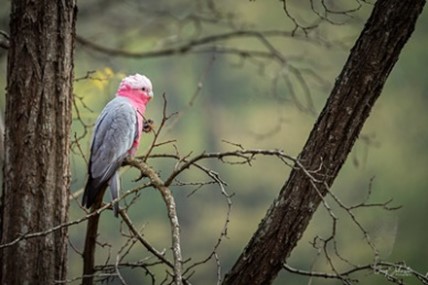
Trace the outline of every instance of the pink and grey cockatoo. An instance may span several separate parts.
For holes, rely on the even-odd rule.
[[[83,206],[90,208],[94,203],[99,195],[109,186],[112,199],[117,199],[119,195],[120,183],[118,170],[125,158],[134,156],[139,144],[143,128],[144,121],[143,116],[147,105],[153,95],[152,83],[145,75],[136,74],[124,78],[120,84],[115,98],[107,104],[96,121],[91,146],[88,171],[89,177],[84,192],[82,202]],[[117,201],[113,206],[115,216],[118,215],[119,207]]]

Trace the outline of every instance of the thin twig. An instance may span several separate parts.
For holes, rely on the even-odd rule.
[[[181,285],[183,281],[182,274],[182,260],[180,240],[180,228],[177,215],[175,201],[172,194],[170,190],[166,185],[159,177],[153,169],[146,165],[143,161],[137,160],[128,159],[126,163],[135,167],[141,171],[145,176],[149,177],[152,184],[156,189],[160,191],[167,208],[168,215],[170,222],[171,226],[172,244],[172,251],[174,259],[174,264],[173,268],[174,274],[174,281],[175,285]]]
[[[172,269],[173,269],[174,265],[167,259],[165,257],[164,253],[160,252],[157,250],[147,241],[145,239],[139,232],[135,227],[129,217],[125,211],[121,210],[119,213],[121,217],[128,227],[132,233],[149,252],[150,252],[165,264]]]

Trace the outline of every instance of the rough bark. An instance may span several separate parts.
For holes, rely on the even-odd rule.
[[[76,11],[75,0],[51,1],[13,0],[11,7],[10,30],[10,45],[8,53],[6,108],[5,115],[5,157],[3,193],[1,243],[8,243],[24,233],[43,231],[65,222],[68,216],[70,176],[69,158],[73,69],[73,54],[75,31],[75,17]],[[21,241],[17,244],[3,249],[0,253],[0,284],[53,284],[55,280],[66,279],[67,227],[62,229],[42,237]]]
[[[413,32],[417,19],[423,8],[426,0],[378,0],[360,36],[352,49],[349,57],[299,157],[300,161],[306,169],[316,171],[313,175],[321,183],[316,183],[319,193],[314,189],[308,176],[300,169],[294,169],[250,241],[230,271],[225,277],[223,284],[270,284],[281,270],[283,261],[287,258],[303,234],[313,214],[327,191],[325,185],[331,186],[346,159],[387,79],[403,47]]]

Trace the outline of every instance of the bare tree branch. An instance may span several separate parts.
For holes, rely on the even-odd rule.
[[[9,49],[10,45],[9,39],[10,39],[8,34],[4,31],[0,30],[0,37],[1,35],[0,42],[0,48],[2,48],[6,50]]]
[[[170,222],[171,226],[172,242],[172,249],[174,260],[174,283],[178,285],[182,284],[182,261],[180,239],[180,228],[176,211],[176,207],[174,199],[172,194],[168,187],[159,177],[154,170],[147,166],[144,162],[137,160],[132,160],[128,159],[126,163],[138,169],[147,176],[150,180],[153,186],[161,193],[167,208],[168,215]]]
[[[311,271],[306,271],[294,268],[287,264],[283,262],[283,268],[288,272],[296,274],[305,276],[322,278],[333,279],[345,280],[349,283],[358,282],[358,279],[351,279],[349,276],[355,273],[368,270],[373,272],[375,274],[383,276],[388,280],[398,284],[404,284],[399,278],[411,275],[416,277],[422,284],[428,284],[428,277],[416,271],[402,262],[395,263],[383,261],[378,261],[378,262],[370,264],[355,266],[349,270],[334,274],[330,273]]]
[[[129,228],[131,232],[132,232],[145,248],[165,264],[171,268],[173,270],[174,266],[170,261],[165,258],[164,253],[157,251],[154,247],[150,245],[138,231],[133,224],[129,217],[125,211],[121,210],[120,215],[123,220]]]
[[[44,236],[53,232],[60,230],[60,229],[81,223],[85,221],[91,217],[99,214],[105,210],[111,208],[111,203],[107,204],[100,208],[96,211],[89,214],[81,218],[65,223],[56,226],[44,231],[32,233],[23,233],[22,235],[11,241],[6,243],[0,244],[0,249],[12,246],[18,243],[23,240],[28,239]]]
[[[319,191],[314,191],[313,183],[300,168],[294,168],[276,200],[271,206],[256,232],[224,280],[222,284],[269,284],[281,269],[283,260],[288,257],[303,234],[315,210],[322,201],[319,192],[323,196],[327,194],[326,185],[331,186],[337,176],[364,124],[381,90],[401,51],[414,29],[416,21],[424,6],[425,1],[395,0],[378,0],[341,73],[329,98],[312,131],[303,150],[298,159],[308,171],[314,171],[313,175],[318,182]]]

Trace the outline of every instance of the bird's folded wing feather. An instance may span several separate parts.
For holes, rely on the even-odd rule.
[[[97,187],[110,179],[126,157],[132,146],[137,133],[137,115],[135,109],[126,98],[116,98],[107,104],[96,123],[92,142],[89,174],[93,177],[95,183],[94,187]]]

